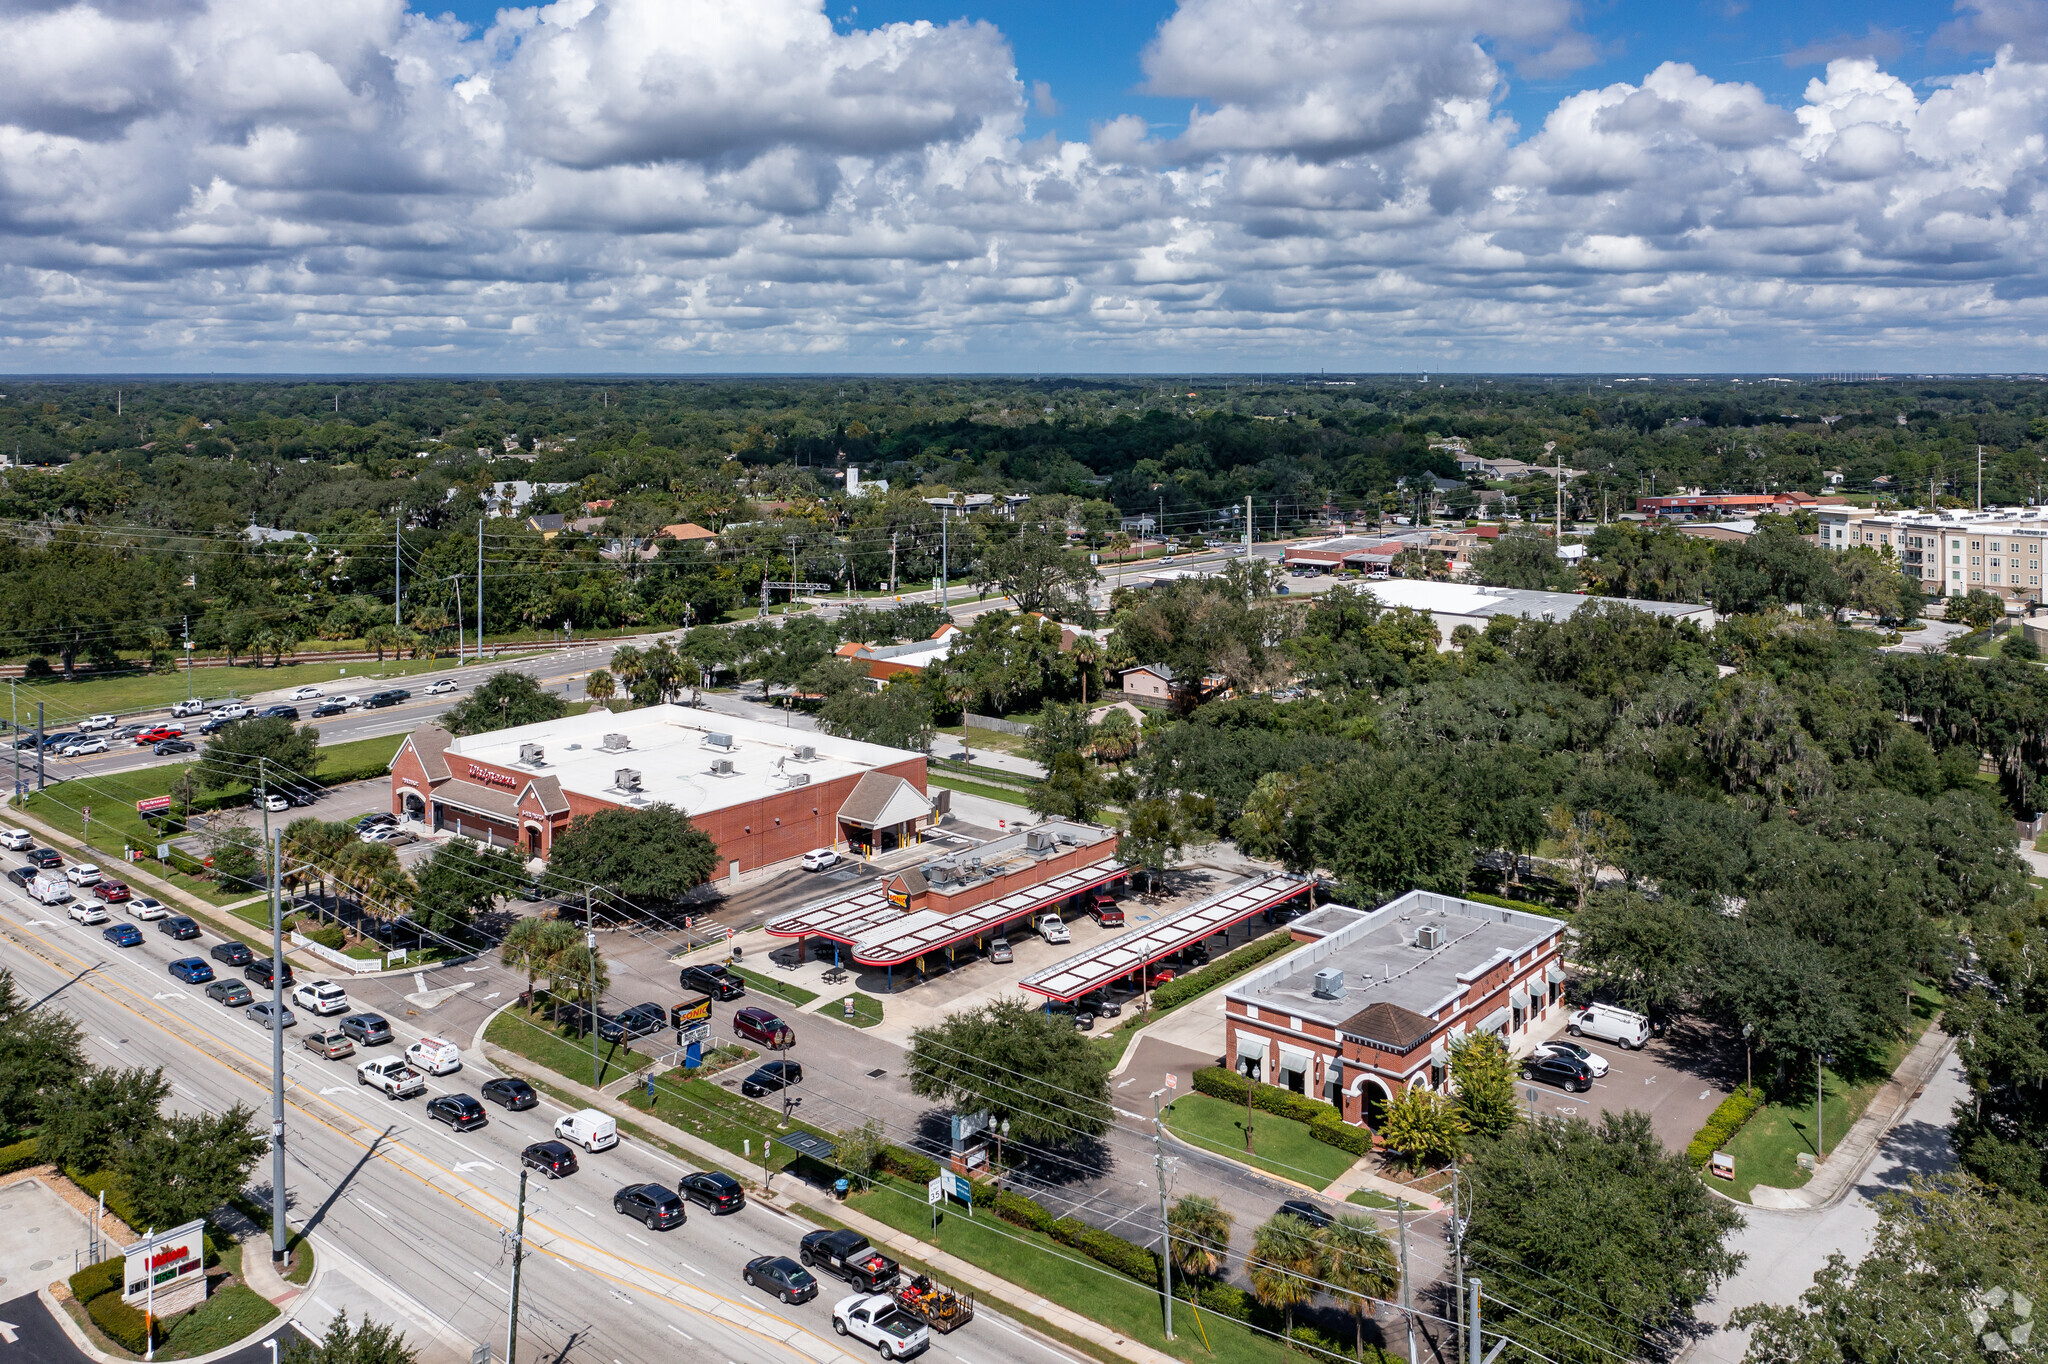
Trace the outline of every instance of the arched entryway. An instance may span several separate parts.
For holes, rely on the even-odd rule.
[[[1391,1090],[1378,1077],[1367,1074],[1361,1077],[1351,1091],[1360,1096],[1360,1121],[1367,1127],[1376,1131],[1383,1125],[1387,1106],[1392,1098]]]
[[[525,827],[525,850],[528,857],[541,857],[545,855],[542,830],[538,825],[528,823]]]
[[[402,805],[404,818],[424,823],[426,817],[426,804],[419,794],[407,791],[403,794]]]

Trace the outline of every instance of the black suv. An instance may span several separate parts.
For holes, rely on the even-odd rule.
[[[636,1218],[651,1230],[668,1230],[687,1221],[686,1205],[677,1193],[658,1184],[641,1184],[624,1187],[616,1193],[613,1200],[615,1212]]]
[[[364,1046],[381,1045],[392,1042],[392,1033],[387,1021],[380,1015],[372,1013],[349,1015],[338,1025],[345,1035]]]
[[[252,959],[243,967],[245,979],[266,989],[272,989],[274,984],[273,977],[275,967],[272,958],[265,957]],[[295,978],[288,961],[283,966],[283,976],[282,983],[287,989],[295,984]]]
[[[1592,1074],[1585,1062],[1574,1056],[1552,1052],[1540,1052],[1526,1059],[1522,1064],[1523,1077],[1557,1085],[1569,1092],[1585,1092],[1592,1087]]]
[[[213,946],[209,954],[213,959],[231,967],[246,966],[253,960],[253,955],[246,945],[238,941],[226,941]]]
[[[682,988],[700,991],[722,1001],[743,997],[746,992],[743,980],[730,972],[721,964],[686,966],[679,973]]]
[[[313,708],[311,712],[312,718],[325,718],[346,713],[349,708],[346,704],[335,701],[326,701]]]
[[[199,927],[193,919],[187,916],[174,915],[158,921],[158,931],[176,940],[194,940],[201,936]]]
[[[26,854],[30,863],[37,868],[46,870],[61,867],[63,863],[63,856],[55,850],[35,846]]]
[[[759,1097],[802,1082],[802,1064],[794,1061],[778,1060],[762,1065],[742,1080],[739,1091],[746,1097]]]
[[[576,1173],[578,1166],[576,1156],[569,1146],[560,1141],[551,1140],[532,1144],[525,1148],[521,1156],[522,1165],[541,1171],[551,1179],[558,1179]]]
[[[684,1176],[678,1183],[678,1189],[684,1197],[704,1205],[716,1215],[734,1211],[745,1205],[744,1189],[730,1176],[717,1172],[699,1172]]]
[[[260,712],[258,718],[281,718],[291,721],[296,721],[300,719],[300,713],[296,707],[288,704],[279,704],[266,708]]]
[[[427,1111],[430,1118],[446,1122],[456,1131],[468,1131],[486,1125],[489,1120],[483,1107],[476,1098],[466,1094],[450,1094],[436,1097],[427,1104]]]
[[[8,879],[24,889],[28,888],[40,875],[40,871],[35,865],[11,868],[7,873]]]
[[[664,1029],[667,1024],[667,1013],[663,1006],[653,1003],[641,1003],[630,1007],[615,1017],[603,1018],[597,1028],[599,1039],[608,1042],[629,1041],[654,1034]]]

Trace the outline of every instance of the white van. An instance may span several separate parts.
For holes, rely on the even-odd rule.
[[[454,1044],[428,1035],[407,1048],[405,1055],[408,1063],[425,1073],[437,1076],[451,1073],[460,1069],[462,1065],[458,1049]]]
[[[36,878],[29,888],[30,895],[43,905],[55,905],[70,902],[74,897],[71,887],[63,877],[43,875]]]
[[[618,1143],[616,1124],[612,1118],[595,1109],[585,1109],[565,1116],[556,1123],[553,1133],[556,1137],[583,1146],[586,1151],[594,1152],[611,1148]]]
[[[1650,1022],[1645,1016],[1612,1005],[1595,1004],[1567,1016],[1567,1030],[1573,1037],[1584,1036],[1607,1040],[1634,1050],[1642,1049],[1650,1033]]]

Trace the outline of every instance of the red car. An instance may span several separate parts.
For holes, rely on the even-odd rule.
[[[102,880],[93,887],[93,893],[105,903],[116,903],[129,901],[132,897],[131,889],[122,882]]]
[[[1159,964],[1155,964],[1144,973],[1144,984],[1146,988],[1153,988],[1171,981],[1175,978],[1175,970],[1170,966]]]
[[[737,1011],[734,1016],[734,1032],[736,1036],[744,1037],[770,1047],[777,1046],[784,1036],[791,1045],[794,1041],[793,1031],[777,1017],[766,1009],[748,1006]]]
[[[147,730],[137,735],[134,741],[138,746],[148,746],[167,739],[183,737],[184,731],[183,726],[161,725]]]

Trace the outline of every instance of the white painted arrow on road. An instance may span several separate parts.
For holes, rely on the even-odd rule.
[[[349,1092],[347,1087],[341,1086],[331,1086],[320,1089],[319,1093],[323,1096],[337,1094],[341,1094]]]
[[[467,973],[473,973],[485,971],[490,968],[475,966],[465,966],[461,969]]]
[[[10,1345],[17,1343],[17,1337],[16,1333],[19,1328],[16,1324],[0,1321],[0,1339]]]
[[[503,992],[492,992],[484,997],[486,1001],[500,997]]]
[[[26,926],[57,926],[57,921],[36,919],[26,921]]]
[[[170,999],[181,999],[190,997],[181,992],[172,991],[168,992],[161,992],[154,994],[153,998],[158,1001],[162,1001]]]

